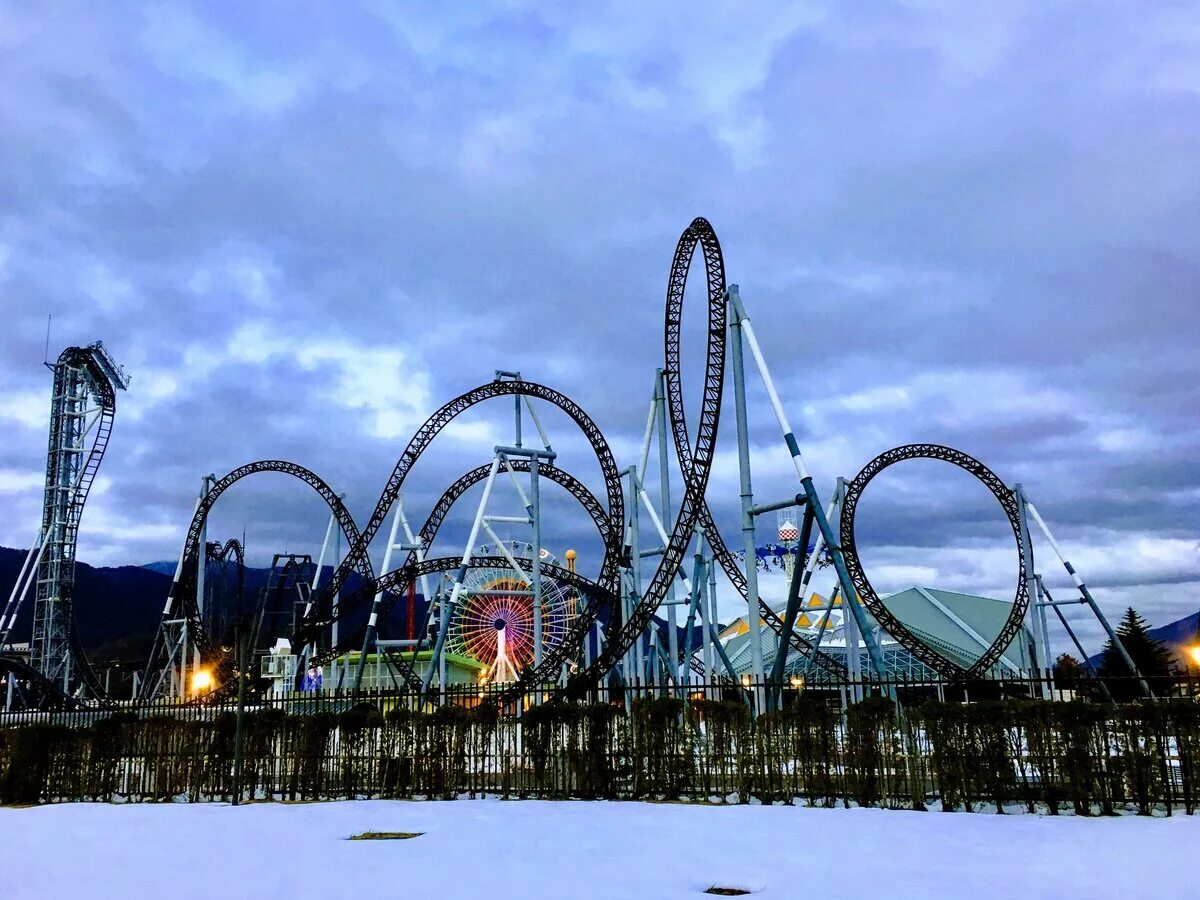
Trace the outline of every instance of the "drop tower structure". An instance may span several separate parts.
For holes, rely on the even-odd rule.
[[[73,670],[72,657],[74,622],[72,604],[77,536],[83,507],[107,446],[115,415],[115,391],[127,389],[128,378],[100,341],[85,347],[68,347],[51,367],[54,374],[42,522],[36,550],[36,581],[29,664],[50,681],[68,691]],[[86,660],[80,659],[77,666],[86,666]]]

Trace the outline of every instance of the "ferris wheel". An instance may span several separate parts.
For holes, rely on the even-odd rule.
[[[523,575],[510,566],[500,567],[477,567],[468,571],[458,603],[452,614],[446,640],[448,652],[471,658],[485,665],[483,680],[494,682],[517,681],[521,670],[533,664],[535,658],[534,635],[534,608],[532,592]],[[545,575],[541,581],[543,654],[559,647],[566,637],[576,613],[576,598],[569,587]],[[530,543],[521,541],[502,541],[503,547],[490,544],[480,545],[475,556],[510,556],[528,573],[534,549]],[[554,556],[542,547],[538,556],[543,563],[559,564]]]

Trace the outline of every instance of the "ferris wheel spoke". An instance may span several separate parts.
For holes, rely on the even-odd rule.
[[[519,672],[534,664],[534,630],[533,599],[529,584],[521,574],[508,567],[489,565],[468,571],[460,601],[451,616],[447,638],[447,651],[473,659],[484,666],[485,680],[505,682],[519,679]],[[541,606],[542,645],[546,651],[559,647],[568,635],[574,615],[568,587],[552,579],[544,579],[542,583]],[[506,541],[504,549],[522,566],[532,565],[533,548],[528,542]],[[478,549],[478,556],[497,556],[495,545],[485,544]],[[545,561],[556,565],[556,560],[543,549],[540,557]]]

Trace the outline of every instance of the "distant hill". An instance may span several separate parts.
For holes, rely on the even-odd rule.
[[[1162,641],[1170,646],[1186,645],[1194,642],[1197,636],[1197,632],[1200,627],[1200,611],[1171,623],[1149,630],[1149,634],[1156,639]]]
[[[176,563],[163,561],[141,566],[94,567],[82,562],[76,563],[75,612],[81,639],[94,665],[99,668],[116,663],[144,665],[161,619],[163,605],[169,591]],[[0,603],[7,601],[24,562],[27,551],[0,547]],[[30,639],[33,601],[32,590],[22,604],[11,638],[12,642],[24,642]],[[245,597],[249,603],[255,601],[269,579],[270,569],[248,567],[245,571]],[[389,633],[402,635],[407,632],[406,603],[396,602],[389,620]],[[360,628],[368,611],[364,609],[343,624],[346,629]],[[418,593],[415,621],[418,628],[424,620],[424,600]],[[344,593],[354,592],[362,582],[355,573],[348,581]],[[332,570],[327,565],[322,572],[322,582],[330,577]]]
[[[139,566],[95,567],[78,561],[76,565],[75,609],[81,639],[98,663],[114,658],[145,657],[158,622],[171,577]],[[7,600],[23,565],[27,551],[0,547],[0,596]],[[34,601],[30,590],[22,605],[11,637],[14,642],[29,641]]]
[[[175,562],[159,561],[140,566],[94,567],[79,561],[76,571],[76,614],[83,642],[95,664],[100,667],[116,660],[143,666],[160,620],[162,608],[176,567]],[[1150,634],[1175,649],[1192,643],[1196,638],[1200,613],[1194,613],[1176,621],[1151,629]],[[25,558],[26,551],[0,547],[0,603],[7,599]],[[256,598],[267,582],[270,572],[264,568],[247,568],[245,574],[246,598]],[[12,639],[17,642],[29,640],[33,598],[27,597],[22,607]],[[405,603],[397,602],[393,608],[388,631],[400,636],[407,632]],[[417,595],[416,628],[424,621],[425,610],[423,598]],[[361,627],[364,610],[343,624],[343,628]],[[346,587],[347,593],[355,590],[360,582],[354,574]],[[322,575],[322,582],[330,576],[331,568],[326,566]],[[701,637],[697,629],[692,643],[699,647]],[[682,648],[684,628],[679,625],[679,641]],[[1095,664],[1100,659],[1098,654],[1090,658]],[[665,622],[659,618],[660,628],[666,628]]]

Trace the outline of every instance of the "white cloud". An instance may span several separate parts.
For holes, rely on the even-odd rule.
[[[307,372],[329,370],[329,378],[315,393],[312,401],[332,403],[342,408],[366,411],[370,415],[362,431],[377,438],[394,439],[406,436],[423,420],[430,407],[429,373],[414,363],[406,352],[397,347],[372,346],[343,339],[310,339],[282,334],[275,323],[257,319],[239,327],[229,339],[226,350],[233,361],[259,365],[291,361]]]
[[[164,401],[176,396],[179,391],[179,380],[176,373],[165,369],[142,366],[137,369],[136,388],[121,396],[118,402],[118,418],[136,421],[143,420],[152,410]]]
[[[465,421],[461,419],[457,419],[446,425],[443,434],[465,443],[472,443],[490,447],[512,439],[510,438],[501,438],[500,433],[495,424],[489,421]]]
[[[84,294],[95,300],[103,311],[110,313],[126,308],[136,295],[132,284],[127,278],[119,276],[102,263],[96,263],[87,268],[80,278],[80,287]]]
[[[208,26],[189,12],[175,7],[155,7],[148,10],[142,40],[159,67],[164,71],[184,78],[206,82],[220,87],[236,102],[259,113],[279,113],[294,105],[309,84],[309,75],[298,66],[288,67],[271,66],[257,62],[251,53],[231,38]]]
[[[77,558],[94,565],[130,564],[132,558],[142,563],[162,556],[171,547],[176,552],[188,525],[187,517],[183,516],[176,522],[148,521],[141,512],[121,510],[121,501],[118,497],[102,495],[94,499],[90,498],[81,521]]]
[[[459,165],[470,180],[482,183],[492,183],[498,176],[502,179],[511,177],[523,158],[536,146],[536,123],[528,118],[523,118],[511,113],[484,117],[472,125],[463,136],[458,158]]]
[[[43,472],[6,469],[0,469],[0,493],[13,493],[32,492],[44,486],[45,476]]]
[[[275,295],[275,287],[282,279],[282,271],[276,263],[249,253],[239,254],[235,253],[231,258],[206,264],[196,269],[187,281],[189,289],[209,302],[220,301],[232,296],[258,310],[267,311],[277,311],[281,306]]]
[[[648,4],[609,10],[567,23],[568,47],[573,53],[600,56],[618,73],[619,94],[634,108],[644,108],[647,96],[659,103],[658,92],[630,91],[631,74],[645,67],[649,59],[676,65],[676,79],[669,85],[667,102],[709,129],[713,138],[724,147],[737,167],[761,164],[771,126],[750,99],[765,83],[779,49],[796,34],[823,21],[827,12],[822,3],[742,4],[728,8],[673,4]]]
[[[30,391],[15,391],[0,395],[0,417],[13,421],[26,428],[44,431],[49,427],[49,392],[47,384],[46,392]]]
[[[1139,428],[1116,428],[1102,431],[1096,434],[1095,439],[1097,446],[1102,450],[1108,453],[1116,453],[1145,452],[1153,448],[1154,444],[1153,436],[1143,429]]]
[[[907,408],[912,406],[912,398],[907,390],[900,386],[882,386],[840,397],[841,406],[852,413],[872,413]]]
[[[252,305],[258,308],[270,310],[278,308],[272,293],[271,282],[279,277],[278,267],[271,265],[264,265],[249,259],[239,259],[231,262],[227,268],[229,274],[240,289],[242,296]]]

